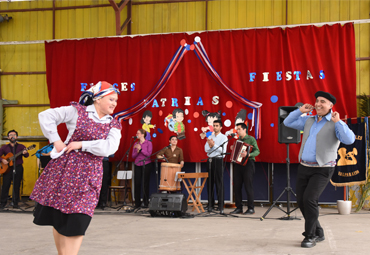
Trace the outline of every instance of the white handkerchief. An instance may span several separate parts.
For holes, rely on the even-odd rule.
[[[64,149],[60,152],[59,153],[57,152],[55,147],[54,147],[51,152],[50,155],[51,158],[54,159],[60,157],[64,152],[67,148],[68,147],[62,148]]]

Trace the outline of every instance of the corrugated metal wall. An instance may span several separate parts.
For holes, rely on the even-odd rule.
[[[223,0],[168,3],[149,3],[155,0],[141,1],[132,1],[132,34],[165,33],[173,32],[196,31],[284,25],[364,19],[368,19],[370,11],[370,0],[236,0]],[[115,36],[115,12],[107,0],[76,1],[68,0],[59,0],[54,2],[56,8],[62,7],[96,5],[106,5],[101,7],[55,10],[55,28],[53,28],[53,1],[0,2],[0,14],[7,14],[13,18],[10,22],[0,23],[0,41],[17,41],[50,40],[55,33],[55,39]],[[11,74],[0,76],[2,98],[9,100],[18,100],[20,104],[49,104],[45,74]],[[45,57],[43,44],[27,44],[23,45],[0,45],[0,70],[5,73],[24,72],[45,72]],[[22,137],[41,137],[42,134],[38,124],[37,113],[49,107],[4,107],[6,116],[4,127],[5,131],[16,128]],[[370,24],[355,25],[356,37],[356,57],[370,57]],[[357,61],[357,94],[370,94],[369,80],[370,73],[369,60]],[[121,13],[121,25],[127,17],[126,7]],[[41,8],[37,11],[12,12],[11,10],[21,10]],[[127,27],[122,34],[127,34]]]

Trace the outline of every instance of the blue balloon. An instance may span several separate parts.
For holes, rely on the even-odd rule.
[[[163,133],[162,129],[158,128],[157,127],[157,131],[161,134],[163,134]]]
[[[188,123],[191,123],[191,120],[189,118]]]
[[[223,116],[227,116],[226,115],[225,111],[224,113],[222,113]]]
[[[274,127],[274,123],[271,123],[270,126],[273,127]]]

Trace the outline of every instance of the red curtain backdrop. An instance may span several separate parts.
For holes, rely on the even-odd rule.
[[[226,84],[237,93],[249,100],[262,103],[261,112],[261,139],[257,140],[261,153],[256,160],[264,162],[284,163],[286,158],[286,145],[278,143],[278,107],[283,106],[293,106],[298,102],[315,104],[314,93],[319,90],[328,91],[338,98],[334,110],[340,113],[341,118],[356,116],[356,79],[354,25],[349,23],[322,27],[306,26],[291,28],[258,29],[208,32],[189,34],[182,33],[115,38],[108,38],[73,40],[45,43],[46,58],[47,82],[51,108],[67,105],[72,101],[78,101],[82,89],[88,89],[92,83],[104,80],[116,85],[121,91],[116,112],[123,111],[144,100],[160,79],[183,39],[190,45],[194,43],[194,37],[199,36],[213,66]],[[154,152],[168,145],[168,138],[175,133],[166,126],[166,117],[173,113],[174,109],[181,108],[184,112],[185,139],[179,141],[178,146],[183,149],[186,162],[199,162],[207,156],[204,150],[205,139],[200,139],[201,129],[209,126],[201,111],[214,113],[221,111],[223,126],[223,133],[235,127],[236,114],[242,109],[247,110],[247,120],[251,128],[252,109],[235,100],[206,70],[193,51],[188,50],[164,88],[146,108],[134,115],[128,116],[123,122],[121,145],[114,159],[120,159],[129,148],[130,140],[142,126],[143,113],[148,110],[153,114],[149,124],[157,126],[150,129]],[[296,163],[300,144],[291,144],[290,149],[291,163]],[[254,136],[254,127],[248,133]],[[184,97],[190,97],[189,104]]]

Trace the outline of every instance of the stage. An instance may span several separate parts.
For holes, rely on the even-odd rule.
[[[369,248],[365,245],[370,234],[370,224],[369,220],[370,212],[366,210],[348,215],[339,215],[336,208],[320,208],[320,222],[324,229],[326,240],[319,243],[312,249],[301,248],[300,244],[303,239],[302,233],[304,221],[300,220],[283,221],[277,219],[285,215],[279,210],[274,207],[264,220],[260,222],[260,218],[269,207],[255,207],[256,212],[253,216],[226,217],[218,215],[211,217],[203,217],[207,214],[190,218],[151,217],[148,213],[127,213],[110,208],[105,210],[97,209],[82,244],[79,254],[84,255],[159,254],[163,255],[170,254],[184,255],[193,254],[211,255],[220,254],[323,254],[369,254]],[[57,254],[53,239],[51,227],[41,227],[33,224],[32,208],[28,208],[26,212],[22,212],[18,209],[0,212],[1,222],[1,230],[3,234],[0,238],[1,254],[44,255]],[[297,211],[290,216],[302,218],[301,213]],[[225,209],[226,214],[233,209]]]

